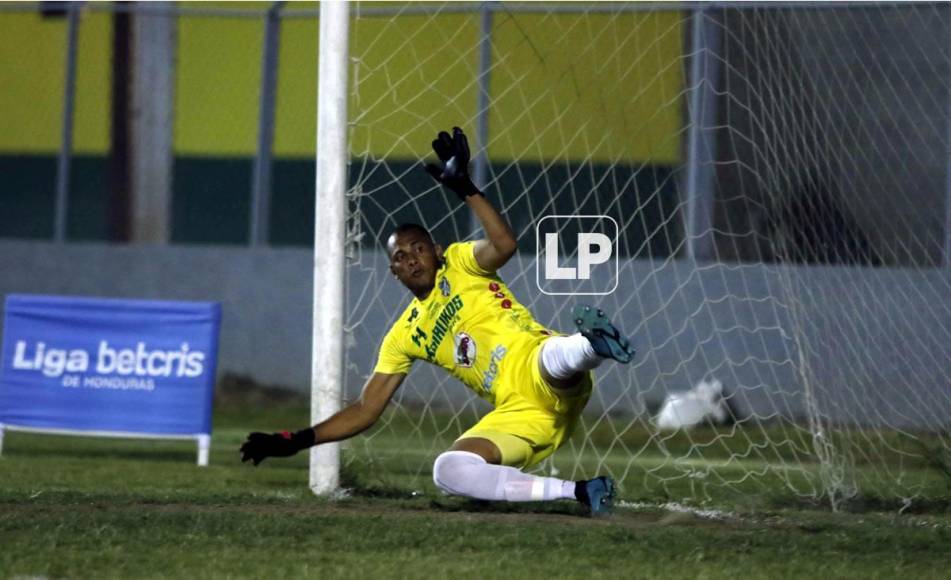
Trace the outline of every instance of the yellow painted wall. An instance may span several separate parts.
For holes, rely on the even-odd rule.
[[[358,18],[352,26],[351,51],[354,61],[351,78],[357,80],[358,92],[350,99],[351,149],[352,154],[397,157],[414,159],[431,153],[430,143],[438,130],[461,124],[475,116],[477,101],[475,78],[478,61],[478,17],[474,15],[448,15],[435,18],[427,16],[403,16],[399,18]]]
[[[683,13],[673,11],[656,13],[598,14],[535,14],[495,12],[492,36],[493,62],[490,80],[491,102],[489,155],[496,161],[524,160],[589,159],[598,162],[632,161],[670,164],[680,162],[683,115]],[[429,142],[437,130],[461,123],[473,138],[476,116],[479,18],[478,14],[389,18],[358,17],[352,25],[353,79],[359,80],[357,95],[350,100],[351,150],[354,154],[416,158],[429,155]]]
[[[275,120],[275,136],[274,149],[276,155],[313,157],[316,146],[316,104],[318,33],[318,22],[312,19],[287,19],[282,22],[280,52],[281,66],[279,71]],[[303,6],[295,2],[293,8],[316,8],[313,2]]]
[[[241,18],[180,17],[178,25],[178,36],[175,104],[174,147],[177,155],[253,155],[256,149],[260,75],[264,27],[264,20]],[[222,3],[220,7],[261,8],[261,3]]]
[[[475,90],[465,90],[448,105],[443,95],[458,93],[462,87],[470,86],[477,66],[471,48],[476,41],[478,23],[474,16],[450,15],[434,19],[423,16],[406,16],[396,19],[357,16],[351,23],[350,70],[359,90],[350,92],[349,108],[352,125],[350,149],[356,155],[365,155],[415,158],[429,152],[429,143],[437,130],[473,116],[476,105]],[[318,26],[315,20],[287,19],[281,25],[281,68],[278,81],[275,148],[276,154],[286,156],[314,156],[316,129]],[[456,38],[457,43],[468,43],[470,48],[456,55],[450,68],[440,56],[447,38]],[[293,9],[316,9],[317,3],[294,3]]]
[[[67,33],[66,18],[43,18],[37,13],[2,13],[0,17],[0,152],[37,153],[56,153],[61,145]],[[102,154],[108,150],[111,100],[110,67],[112,25],[110,15],[84,12],[80,19],[74,130],[74,149],[77,153]]]
[[[676,12],[617,15],[495,14],[489,154],[496,160],[592,159],[599,162],[626,161],[676,163],[680,158],[682,117],[682,15]],[[350,97],[351,151],[356,155],[413,159],[429,155],[429,142],[437,130],[461,123],[474,135],[477,100],[478,15],[451,14],[438,16],[358,17],[351,22],[351,73],[358,86]],[[180,155],[253,155],[256,147],[264,20],[184,17],[179,19],[174,137],[175,152]],[[65,19],[42,19],[37,14],[1,13],[0,22],[0,151],[52,153],[59,149],[66,27]],[[274,149],[279,156],[312,156],[315,148],[316,112],[317,22],[313,19],[283,20]],[[108,149],[110,103],[111,15],[85,12],[82,18],[75,138],[77,152],[104,154]],[[315,3],[292,3],[287,9],[315,8]],[[267,3],[240,3],[240,9],[262,8]]]
[[[683,91],[682,16],[679,12],[631,13],[619,15],[589,14],[582,17],[565,14],[497,14],[493,34],[495,67],[492,72],[493,105],[490,120],[490,154],[493,159],[590,159],[600,162],[625,161],[676,163],[681,157],[680,134],[683,125],[681,96]]]

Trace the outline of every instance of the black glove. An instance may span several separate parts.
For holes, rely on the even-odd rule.
[[[299,451],[315,445],[315,434],[312,428],[307,428],[293,433],[287,432],[266,434],[261,432],[253,432],[249,434],[246,441],[240,448],[243,462],[251,460],[255,466],[262,462],[266,457],[285,457],[294,455]]]
[[[453,127],[453,137],[444,131],[439,132],[437,139],[432,142],[432,147],[439,158],[442,166],[431,164],[426,165],[425,170],[437,181],[454,192],[463,200],[472,195],[481,195],[481,193],[471,180],[468,171],[468,166],[470,159],[470,152],[466,136],[459,127]]]

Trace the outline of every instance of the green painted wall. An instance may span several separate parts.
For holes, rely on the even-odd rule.
[[[56,172],[57,160],[55,155],[0,155],[0,174],[3,178],[0,193],[3,208],[0,212],[0,237],[49,239],[53,237]],[[68,239],[79,240],[104,240],[108,238],[108,215],[106,159],[102,156],[76,155],[73,160],[71,171],[73,185],[69,201],[66,234]]]

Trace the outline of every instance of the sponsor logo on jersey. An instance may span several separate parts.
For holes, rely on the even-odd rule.
[[[502,345],[497,345],[491,354],[488,368],[483,375],[482,387],[487,392],[491,392],[494,381],[498,375],[500,362],[507,352],[507,349]]]
[[[460,332],[454,336],[455,352],[455,361],[457,366],[468,368],[474,364],[477,352],[476,343],[471,336],[464,332]]]
[[[458,314],[464,305],[461,296],[457,295],[445,304],[445,305],[440,313],[432,330],[432,338],[425,349],[427,357],[431,362],[434,359],[439,346],[446,335],[450,330],[452,325],[458,318]]]
[[[448,297],[451,292],[451,288],[447,278],[444,275],[439,282],[439,288],[441,293],[443,297]]]
[[[418,309],[414,307],[412,310],[410,315],[406,322],[411,323],[418,317],[419,313]]]

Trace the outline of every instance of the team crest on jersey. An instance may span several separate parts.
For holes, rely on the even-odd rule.
[[[450,285],[447,278],[445,276],[440,279],[439,286],[441,293],[444,297],[448,297],[450,295],[451,291]]]
[[[406,322],[411,323],[418,317],[419,313],[418,309],[414,307],[411,312],[410,316]]]
[[[459,332],[454,336],[455,352],[455,362],[457,366],[468,368],[474,364],[476,356],[476,344],[474,340],[471,336],[463,332]]]

